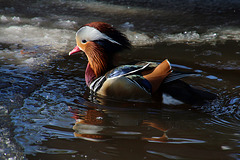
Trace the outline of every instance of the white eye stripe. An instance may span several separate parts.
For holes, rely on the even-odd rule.
[[[93,41],[98,40],[105,39],[113,43],[115,43],[119,45],[122,45],[105,34],[100,32],[100,31],[93,27],[85,26],[81,28],[77,31],[76,36],[76,38],[81,41],[84,40],[89,41]]]

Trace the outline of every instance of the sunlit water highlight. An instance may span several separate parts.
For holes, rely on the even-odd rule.
[[[239,127],[240,81],[239,75],[240,65],[240,49],[239,42],[240,38],[239,1],[221,1],[213,3],[202,1],[189,1],[183,4],[173,0],[170,4],[166,1],[159,2],[151,1],[147,2],[139,1],[135,2],[111,1],[102,2],[92,1],[52,1],[17,2],[3,1],[0,10],[0,74],[0,115],[1,126],[0,159],[95,159],[240,159],[239,147],[240,131]],[[218,94],[218,99],[201,106],[166,106],[161,103],[123,102],[111,99],[103,99],[89,96],[85,85],[84,74],[86,63],[86,57],[82,54],[70,57],[66,54],[75,46],[75,33],[80,26],[91,21],[104,21],[112,24],[126,34],[134,46],[133,50],[122,54],[121,63],[146,60],[160,62],[166,57],[171,61],[174,68],[187,71],[201,72],[201,76],[183,79],[187,82],[199,88],[203,88]],[[25,8],[25,4],[30,6]]]

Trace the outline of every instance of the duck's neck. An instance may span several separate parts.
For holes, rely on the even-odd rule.
[[[105,73],[115,67],[112,66],[114,65],[109,64],[107,68],[105,69],[107,70],[103,70],[97,74],[95,72],[97,71],[92,68],[90,63],[88,62],[85,72],[85,79],[87,86],[88,86],[97,78],[105,74]]]
[[[87,86],[91,86],[89,85],[93,82],[92,81],[96,79],[97,77],[94,72],[90,65],[90,62],[89,64],[88,62],[87,67],[85,71],[85,79]]]
[[[88,63],[85,74],[85,78],[88,86],[90,85],[93,80],[105,74],[105,73],[113,68],[113,59],[115,52],[111,52],[111,54],[110,54],[97,44],[96,43],[92,43],[94,44],[88,46],[88,47],[85,51],[85,53],[88,59]]]

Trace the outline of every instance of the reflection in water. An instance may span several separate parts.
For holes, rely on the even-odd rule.
[[[154,139],[156,141],[167,142],[168,138],[166,132],[171,126],[167,121],[162,123],[157,121],[153,121],[145,120],[145,116],[142,111],[128,112],[128,110],[122,111],[115,111],[107,109],[100,109],[89,105],[87,111],[83,111],[80,109],[70,109],[74,116],[73,117],[76,121],[73,127],[74,131],[74,136],[81,139],[92,142],[106,143],[108,145],[106,147],[101,149],[101,152],[111,157],[118,157],[118,159],[125,158],[129,159],[129,157],[125,157],[129,154],[131,158],[132,152],[136,154],[134,158],[139,157],[146,156],[145,145],[150,139]],[[159,135],[163,133],[163,136],[159,138],[146,138],[145,135],[147,132],[151,132],[154,128]],[[124,147],[127,142],[128,147]]]
[[[167,135],[168,128],[167,128],[162,125],[161,124],[161,123],[146,121],[145,120],[143,124],[144,124],[157,129],[163,132],[163,135],[160,137],[155,137],[147,138],[143,137],[144,140],[146,140],[154,142],[168,142],[168,138],[169,139]]]
[[[70,111],[74,113],[74,117],[73,117],[76,121],[75,125],[73,126],[73,130],[75,130],[74,135],[76,137],[85,139],[91,141],[101,141],[107,138],[107,136],[106,135],[102,135],[100,132],[104,130],[107,126],[105,126],[106,120],[105,121],[106,115],[101,110],[91,109],[87,110],[85,114],[81,114],[80,111],[80,110],[75,109],[75,110]]]
[[[74,131],[75,129],[74,136],[77,137],[92,141],[105,140],[109,138],[113,138],[112,134],[116,134],[126,136],[128,135],[133,136],[140,136],[143,134],[141,130],[137,131],[123,131],[116,129],[119,127],[133,127],[142,126],[140,127],[151,129],[149,128],[154,128],[158,130],[163,133],[163,136],[159,139],[163,141],[166,141],[168,140],[166,133],[170,126],[165,124],[166,122],[165,123],[155,122],[147,120],[144,120],[144,117],[141,112],[137,113],[135,112],[131,114],[131,112],[129,113],[124,112],[126,111],[120,112],[116,111],[104,110],[96,108],[91,107],[86,111],[82,111],[79,109],[71,109],[70,111],[74,114],[73,118],[76,120],[75,124],[73,127]],[[141,138],[144,139],[148,140],[148,138]],[[103,133],[107,133],[108,134],[103,134]]]
[[[135,159],[143,157],[153,158],[154,156],[172,159],[179,159],[184,158],[187,153],[190,152],[193,153],[186,157],[195,157],[196,155],[202,159],[206,159],[209,152],[201,147],[209,141],[209,136],[213,135],[215,131],[206,132],[204,131],[206,126],[199,126],[197,121],[201,121],[202,117],[199,113],[195,113],[192,111],[184,111],[177,112],[167,111],[168,108],[159,109],[149,108],[145,110],[146,108],[132,110],[128,110],[129,107],[124,109],[120,108],[106,108],[103,106],[91,106],[91,103],[87,102],[88,106],[87,110],[83,110],[80,108],[71,108],[70,111],[73,115],[75,123],[73,127],[74,132],[74,136],[83,140],[78,146],[86,145],[84,141],[88,142],[90,146],[95,146],[95,148],[101,148],[100,152],[107,156],[108,158],[113,157],[120,159],[124,158],[129,159],[132,158],[122,156],[127,154],[132,155]],[[225,153],[219,153],[218,149],[210,151],[217,158],[223,157],[227,158]],[[218,147],[223,149],[230,146],[222,145],[225,143],[220,143]],[[220,137],[215,140],[220,141],[225,138],[219,135]],[[230,150],[225,149],[225,151],[232,152],[230,148]],[[92,154],[92,152],[88,152],[87,155]],[[182,132],[182,130],[186,130],[186,132]]]
[[[73,114],[73,117],[76,121],[73,127],[74,132],[74,136],[86,140],[96,142],[104,141],[109,140],[114,138],[119,137],[125,138],[129,136],[134,137],[137,139],[146,141],[151,142],[159,142],[176,144],[187,143],[204,143],[204,141],[198,140],[194,140],[183,138],[170,138],[166,135],[168,131],[174,128],[175,121],[173,121],[171,116],[169,115],[157,118],[158,119],[146,119],[145,115],[140,111],[134,112],[130,112],[126,113],[126,111],[122,111],[122,112],[96,108],[89,105],[87,111],[83,111],[80,109],[74,109],[70,108],[70,110]],[[151,130],[155,130],[158,134],[151,137],[146,137],[145,134]],[[130,128],[130,131],[128,127],[132,127],[132,131]],[[128,128],[128,130],[122,129],[124,128]]]

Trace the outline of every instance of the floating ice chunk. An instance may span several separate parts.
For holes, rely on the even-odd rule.
[[[163,39],[163,41],[176,42],[197,42],[201,41],[200,35],[195,31],[188,31],[190,32],[185,31],[184,33],[170,34],[164,34],[162,35]]]
[[[13,18],[12,16],[12,20],[15,22],[20,22],[20,20],[21,22],[20,17],[18,17],[14,16]]]
[[[44,19],[40,17],[35,17],[31,19],[33,22],[40,22],[44,21]]]
[[[139,33],[131,31],[130,32],[129,30],[125,32],[125,34],[127,37],[131,42],[134,46],[138,46],[153,45],[157,43],[160,40],[154,37],[152,38],[147,35],[143,33]]]
[[[218,33],[212,32],[208,33],[202,35],[202,40],[205,41],[209,41],[210,42],[216,40],[218,36]]]
[[[35,25],[40,25],[47,20],[43,19],[45,18],[39,17],[35,17],[31,19],[31,22]]]
[[[77,23],[75,21],[67,20],[62,20],[60,19],[59,21],[55,23],[57,26],[62,28],[69,29],[74,29],[72,28],[76,27]]]
[[[240,40],[240,29],[238,28],[228,28],[224,29],[220,31],[220,36],[218,37],[224,40]]]
[[[3,22],[8,22],[8,20],[6,16],[2,15],[0,19],[2,23]]]

